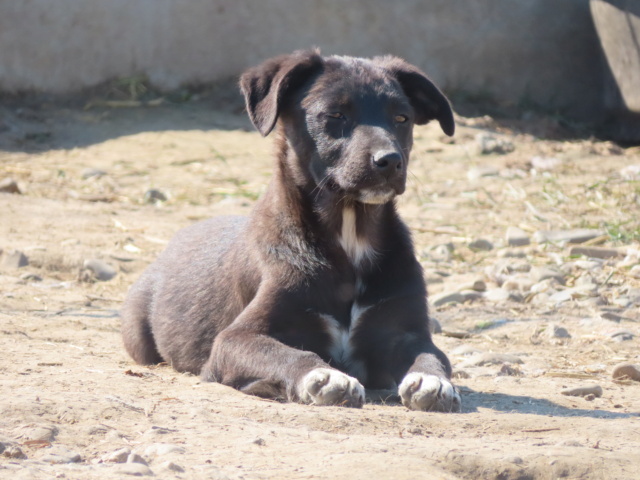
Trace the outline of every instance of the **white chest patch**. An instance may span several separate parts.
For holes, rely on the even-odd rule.
[[[352,337],[354,332],[357,328],[362,315],[367,311],[369,307],[363,307],[354,302],[351,311],[351,320],[348,329],[341,325],[333,316],[326,314],[320,314],[320,316],[325,322],[328,331],[331,337],[331,344],[329,347],[329,354],[334,361],[340,366],[346,369],[349,374],[357,378],[362,382],[366,382],[366,368],[364,364],[361,360],[354,358],[353,351]]]
[[[353,265],[357,267],[365,258],[372,259],[376,253],[369,243],[365,239],[358,237],[356,227],[356,214],[353,207],[344,207],[342,214],[342,225],[339,240],[340,244],[350,259]]]

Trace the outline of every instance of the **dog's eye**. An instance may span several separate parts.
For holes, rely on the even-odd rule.
[[[408,117],[405,115],[397,115],[394,117],[394,121],[397,123],[404,123],[408,121]]]
[[[329,113],[326,113],[327,117],[334,119],[339,119],[344,120],[346,117],[340,112],[333,112]]]

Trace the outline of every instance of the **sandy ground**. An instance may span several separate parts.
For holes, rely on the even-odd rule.
[[[522,121],[499,122],[487,117],[459,118],[459,130],[452,142],[433,125],[417,128],[408,190],[399,206],[412,231],[437,306],[431,310],[444,329],[434,339],[451,357],[464,403],[462,414],[409,412],[392,397],[354,409],[283,404],[251,397],[163,366],[148,368],[133,364],[120,345],[118,310],[128,288],[179,228],[217,213],[247,213],[271,174],[271,139],[261,139],[234,103],[221,105],[208,98],[174,105],[121,109],[12,104],[0,109],[0,180],[14,178],[21,193],[0,193],[0,373],[0,479],[109,479],[140,475],[192,479],[342,479],[485,479],[638,479],[640,466],[640,382],[612,379],[612,368],[621,362],[640,364],[640,278],[638,271],[640,180],[631,167],[640,164],[640,151],[591,140],[565,140],[557,120],[529,115]],[[509,226],[521,227],[533,240],[536,231],[594,228],[603,233],[587,245],[617,249],[613,258],[601,260],[578,255],[564,241],[509,248],[504,236]],[[83,266],[87,260],[100,260],[117,273],[109,281],[95,281]],[[564,388],[600,385],[602,396],[563,396]],[[542,267],[561,272],[561,284],[535,277]],[[13,250],[23,252],[29,264],[15,269]],[[497,143],[496,153],[479,154],[480,143]],[[493,249],[469,248],[470,241],[489,240]],[[167,201],[148,201],[150,188],[162,192]],[[453,303],[442,301],[443,294],[461,292]],[[121,463],[131,451],[133,463]]]

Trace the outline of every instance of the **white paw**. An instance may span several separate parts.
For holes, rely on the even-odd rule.
[[[448,380],[432,375],[414,372],[406,375],[399,387],[399,393],[401,397],[403,405],[412,410],[443,412],[459,412],[461,408],[461,398],[457,390]]]
[[[301,402],[308,404],[319,405],[338,405],[358,408],[363,406],[365,395],[365,390],[358,380],[339,371],[325,368],[316,368],[307,374],[302,380],[299,386],[299,395]]]

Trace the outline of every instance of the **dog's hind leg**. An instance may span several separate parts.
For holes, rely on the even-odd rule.
[[[121,328],[124,345],[128,353],[138,364],[147,365],[161,363],[163,359],[158,352],[149,321],[149,308],[151,303],[152,291],[150,282],[146,282],[142,278],[132,286],[126,301],[122,308],[120,314],[122,322]]]

